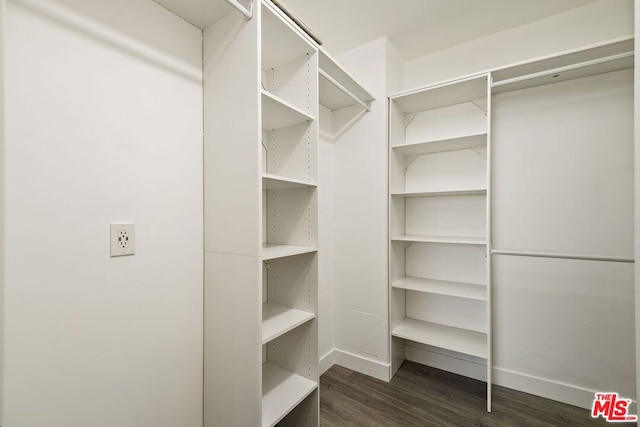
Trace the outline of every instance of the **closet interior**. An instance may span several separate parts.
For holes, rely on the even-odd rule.
[[[36,400],[26,388],[46,390],[33,365],[44,346],[90,349],[69,363],[61,352],[41,366],[72,384],[62,398],[72,402],[90,384],[132,378],[132,409],[86,408],[128,418],[162,402],[188,426],[195,420],[206,426],[318,426],[320,422],[320,376],[335,363],[389,383],[406,360],[473,378],[486,383],[486,411],[492,412],[492,386],[500,385],[585,408],[593,401],[593,391],[614,391],[632,399],[636,394],[634,238],[634,37],[602,38],[582,47],[497,67],[474,68],[472,73],[413,88],[401,83],[431,66],[428,58],[403,59],[386,37],[334,56],[275,0],[142,0],[130,6],[154,23],[116,24],[115,11],[126,6],[76,0],[0,0],[0,31],[11,35],[2,40],[2,116],[1,155],[8,159],[2,169],[3,234],[2,299],[6,299],[7,320],[0,328],[8,375],[1,377],[0,423],[19,421]],[[114,218],[137,221],[136,255],[113,260],[101,256],[98,224]],[[91,238],[61,255],[51,249],[60,238],[52,230],[68,229]],[[35,198],[58,204],[62,188],[69,188],[68,203],[87,219],[69,218],[69,211],[38,209]],[[35,72],[51,62],[50,82]],[[155,45],[153,34],[164,24],[168,30]],[[22,261],[43,259],[41,272]],[[83,328],[70,328],[80,317],[90,319]],[[171,392],[145,395],[155,385]],[[86,368],[99,356],[104,369]],[[458,65],[442,62],[443,71],[456,70]],[[51,300],[51,313],[36,304]],[[506,63],[497,55],[483,63]],[[78,184],[75,167],[88,181]],[[160,371],[172,378],[155,383]],[[353,75],[340,62],[357,66]],[[174,210],[173,197],[184,205]]]

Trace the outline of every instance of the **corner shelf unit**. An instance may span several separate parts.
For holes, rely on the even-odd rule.
[[[491,79],[488,73],[397,95],[390,98],[389,197],[390,242],[389,247],[389,280],[392,374],[396,372],[407,355],[432,351],[456,357],[477,359],[486,365],[487,397],[487,411],[491,408],[490,258],[490,186],[490,131]]]
[[[319,425],[318,310],[318,80],[318,49],[304,37],[290,20],[269,1],[263,0],[254,5],[254,17],[246,22],[241,14],[230,13],[204,32],[205,92],[205,426],[231,425],[254,426],[292,425],[314,427]]]

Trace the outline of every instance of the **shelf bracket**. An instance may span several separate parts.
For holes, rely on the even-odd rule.
[[[487,110],[486,102],[487,102],[486,98],[482,98],[484,99],[480,99],[471,101],[473,105],[474,105],[483,111],[485,114],[486,115],[488,108]]]
[[[420,155],[414,155],[410,157],[408,163],[404,168],[405,173],[408,172],[408,171],[411,166]]]
[[[251,3],[246,7],[245,7],[236,0],[225,0],[225,1],[245,16],[245,20],[248,21],[252,19],[253,15],[253,3]]]
[[[486,151],[483,151],[481,148],[477,147],[471,147],[472,151],[485,160],[487,159]]]
[[[406,241],[405,243],[404,241],[404,245],[405,257],[406,255],[406,251],[413,246],[416,242]]]
[[[356,103],[364,108],[368,112],[372,111],[371,110],[370,102],[366,102],[362,100],[356,95],[349,90],[323,70],[322,69],[318,69],[319,74],[341,91],[356,102]]]
[[[405,128],[409,126],[413,120],[417,117],[418,113],[410,113],[405,115]]]

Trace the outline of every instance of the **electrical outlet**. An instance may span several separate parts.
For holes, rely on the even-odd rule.
[[[114,257],[118,256],[131,255],[135,254],[135,223],[131,222],[110,222],[110,256]]]

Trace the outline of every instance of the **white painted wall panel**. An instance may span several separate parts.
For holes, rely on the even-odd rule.
[[[485,248],[477,245],[434,244],[412,243],[406,250],[406,276],[420,277],[441,280],[446,280],[477,284],[486,284],[487,268],[485,257],[486,253]]]
[[[202,147],[201,32],[151,1],[40,1],[14,0],[6,5],[6,171],[2,181],[6,191],[5,380],[4,423],[9,426],[202,426]],[[109,259],[108,225],[111,220],[136,221],[136,255]]]
[[[4,313],[5,297],[4,299],[5,289],[4,245],[5,235],[4,229],[5,201],[5,186],[0,183],[0,306]],[[5,325],[4,316],[0,316],[0,425],[4,424],[4,379],[5,375],[4,368],[4,355]],[[5,0],[0,0],[0,93],[4,93],[4,70],[5,66],[4,59],[4,30]],[[5,132],[4,107],[4,97],[0,95],[0,179],[2,183],[6,182],[5,178],[4,155],[4,148],[5,144],[4,137]]]
[[[381,39],[341,56],[338,60],[357,80],[378,98],[372,105],[372,111],[362,115],[341,133],[335,144],[335,215],[336,335],[336,348],[384,364],[388,362],[387,277],[387,138],[386,125],[387,117],[386,86],[386,56],[387,40]],[[334,124],[349,122],[341,119],[345,115],[351,119],[363,109],[357,106],[334,112]],[[363,328],[367,329],[375,343],[364,344],[361,338]]]
[[[473,195],[471,196],[429,197],[409,198],[405,199],[406,211],[405,233],[409,235],[461,236],[472,237],[486,237],[487,233],[486,226],[486,195]]]
[[[634,92],[634,158],[635,172],[634,179],[635,187],[634,198],[635,215],[634,219],[635,229],[634,249],[636,258],[640,253],[640,233],[636,230],[640,230],[640,166],[640,126],[640,97],[636,89]],[[640,373],[640,285],[640,262],[635,263],[635,296],[636,318],[635,322],[636,330],[636,373]],[[636,41],[640,36],[640,0],[634,0],[634,11],[635,35]],[[634,71],[634,88],[640,87],[640,70],[637,66]],[[640,375],[636,375],[636,396],[640,396]],[[637,58],[640,53],[640,44],[635,44],[635,54]]]
[[[320,359],[334,350],[335,344],[335,219],[335,199],[334,160],[335,151],[334,142],[331,137],[333,133],[332,111],[320,104],[319,109],[320,122],[318,177],[318,243],[321,249],[318,255],[318,296],[319,302],[318,306],[319,316],[318,328],[319,338],[319,353]]]
[[[631,69],[499,95],[495,97],[493,134],[494,138],[494,206],[494,249],[633,257],[633,75]]]
[[[595,391],[613,390],[629,398],[635,398],[633,268],[632,264],[499,256],[494,256],[494,369],[518,373],[552,382],[565,384],[574,389],[583,389],[587,391],[586,399],[572,404],[589,407]],[[566,394],[563,400],[568,400],[572,394]],[[525,390],[536,394],[537,390]]]
[[[405,173],[405,191],[412,192],[447,191],[478,189],[487,189],[487,183],[487,151],[486,147],[475,147],[477,148],[449,151],[422,155],[410,160]]]
[[[604,256],[633,257],[633,70],[626,70],[499,95],[495,97],[493,136],[494,183],[493,202],[494,249]],[[498,255],[494,257],[494,331],[495,369],[497,383],[589,408],[595,391],[612,390],[633,398],[635,394],[635,379],[633,317],[633,268],[632,264],[511,257]]]

